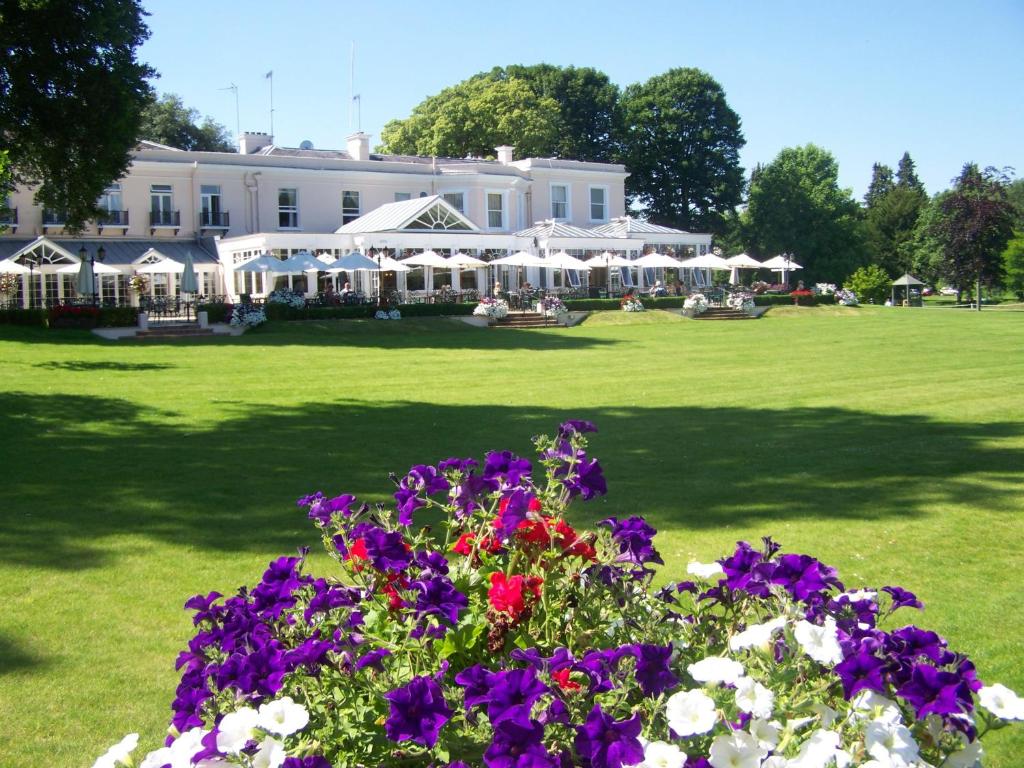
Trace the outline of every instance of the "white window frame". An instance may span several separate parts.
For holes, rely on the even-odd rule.
[[[174,208],[173,191],[173,185],[167,184],[151,184],[150,189],[150,211],[162,214],[173,212]],[[158,204],[157,200],[161,201]]]
[[[97,203],[97,207],[109,213],[115,211],[119,212],[123,210],[123,190],[120,183],[112,183],[104,190]],[[111,204],[116,199],[116,206]]]
[[[571,184],[564,182],[551,182],[549,185],[549,194],[551,218],[558,221],[567,221],[571,220],[572,206]],[[553,191],[557,187],[565,188],[565,216],[558,216],[555,213],[555,202]]]
[[[503,231],[507,229],[508,217],[508,198],[506,190],[494,189],[485,189],[484,194],[485,209],[484,213],[486,229],[490,231]],[[493,194],[500,196],[501,202],[501,225],[497,227],[491,225],[490,218],[491,213],[489,196]]]
[[[609,207],[610,189],[608,185],[588,185],[588,215],[590,223],[607,223],[609,220]],[[593,213],[593,208],[594,204],[592,195],[594,190],[602,190],[604,194],[604,199],[603,206],[604,214],[602,218],[594,218]]]
[[[394,192],[394,202],[401,202],[408,201],[412,199],[412,192]]]
[[[298,191],[297,187],[287,187],[285,188],[278,188],[277,192],[278,204],[278,230],[295,230],[299,229],[299,214]],[[291,191],[294,196],[294,205],[281,205],[281,193],[284,191]],[[282,213],[293,215],[294,224],[290,225],[281,225],[281,217]]]
[[[349,222],[354,221],[363,215],[363,194],[361,190],[355,189],[343,189],[341,192],[341,221],[342,225],[348,224]],[[345,208],[345,195],[355,195],[357,204],[354,215],[352,212],[352,208]]]
[[[443,200],[464,216],[468,216],[468,207],[469,197],[468,190],[462,189],[447,189],[439,192],[440,195]],[[446,198],[446,195],[462,195],[462,207],[460,208]]]
[[[200,212],[219,213],[223,212],[222,206],[223,200],[222,189],[221,185],[214,185],[200,184]],[[213,198],[217,198],[218,205],[215,210],[212,204]],[[216,192],[212,192],[202,191],[205,189],[216,189]]]

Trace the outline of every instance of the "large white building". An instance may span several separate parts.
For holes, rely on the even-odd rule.
[[[235,268],[267,252],[281,259],[305,250],[328,262],[352,250],[401,258],[428,248],[447,255],[458,250],[486,260],[522,250],[542,256],[561,249],[581,258],[608,251],[632,258],[655,248],[684,256],[707,252],[711,235],[683,232],[638,221],[626,216],[624,184],[628,173],[622,165],[539,158],[514,159],[514,147],[496,147],[497,160],[419,157],[370,153],[368,135],[360,132],[348,137],[346,151],[278,147],[266,133],[241,134],[238,153],[184,151],[145,141],[136,148],[128,173],[105,192],[97,206],[107,214],[74,238],[66,234],[60,212],[44,211],[34,204],[32,189],[18,190],[8,200],[7,230],[0,237],[0,260],[10,259],[30,268],[16,299],[26,304],[60,301],[74,296],[75,265],[102,250],[107,274],[98,276],[105,301],[138,301],[128,289],[128,279],[141,269],[151,275],[150,293],[173,296],[178,289],[175,272],[153,272],[153,264],[181,263],[186,252],[193,254],[203,295],[263,295],[284,284],[312,295],[334,278],[326,274],[281,275],[235,272]],[[382,276],[386,287],[403,292],[437,287],[431,269]],[[486,289],[494,275],[482,270],[442,272],[435,278],[456,288]],[[540,286],[553,284],[554,270],[530,268],[523,277]],[[590,276],[594,285],[618,284],[619,272]],[[370,293],[370,273],[350,276]],[[497,279],[511,280],[518,276],[501,273]]]

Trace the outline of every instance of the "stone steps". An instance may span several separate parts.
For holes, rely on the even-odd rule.
[[[201,328],[194,324],[168,324],[156,326],[151,325],[148,330],[135,332],[135,339],[158,339],[204,337],[215,335],[212,328]]]
[[[547,318],[542,314],[534,312],[518,312],[516,313],[510,313],[504,318],[495,322],[491,327],[506,328],[533,328],[554,327],[557,325],[553,318]]]
[[[741,310],[724,307],[710,307],[704,313],[697,315],[695,319],[704,320],[737,320],[756,319],[752,316],[747,314]]]

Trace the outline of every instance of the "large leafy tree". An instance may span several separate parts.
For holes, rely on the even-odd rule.
[[[382,130],[380,152],[457,157],[468,155],[484,157],[493,155],[495,146],[512,143],[521,155],[544,156],[556,141],[559,130],[559,107],[555,100],[547,96],[539,96],[528,82],[514,77],[499,79],[484,74],[467,80],[421,102],[407,119],[389,121]]]
[[[941,200],[935,220],[931,222],[931,232],[941,248],[943,274],[960,290],[975,283],[979,299],[982,285],[1000,282],[1004,273],[1003,252],[1013,235],[1013,227],[1017,211],[1007,196],[1008,178],[994,168],[979,169],[976,164],[968,163],[954,182],[954,188]]]
[[[1018,230],[1008,244],[1002,255],[1005,273],[1004,286],[1016,295],[1018,299],[1024,301],[1024,230]]]
[[[36,186],[36,200],[41,206],[65,212],[67,225],[74,231],[95,214],[95,202],[106,186],[126,171],[150,91],[146,81],[155,72],[136,59],[136,49],[150,34],[143,20],[145,14],[138,0],[0,0],[0,137],[9,154],[15,184]]]
[[[884,268],[893,278],[910,270],[912,262],[912,245],[919,216],[927,200],[917,189],[897,185],[867,209],[865,218],[867,239],[873,262]]]
[[[784,149],[752,179],[746,213],[747,235],[751,249],[763,256],[788,252],[804,267],[803,278],[806,282],[841,282],[856,269],[866,263],[861,211],[850,190],[838,186],[838,164],[831,153],[813,144],[801,147]]]
[[[139,137],[185,150],[230,152],[237,150],[227,129],[208,116],[200,122],[200,115],[197,110],[186,107],[180,97],[174,94],[165,94],[159,99],[151,98],[143,113]]]
[[[592,68],[560,67],[548,64],[533,65],[513,65],[492,70],[489,76],[499,79],[515,78],[529,84],[538,96],[553,99],[559,107],[559,129],[552,144],[540,155],[584,161],[607,162],[614,160],[620,88],[611,82],[606,74]]]
[[[729,106],[722,86],[705,72],[692,68],[677,68],[626,88],[621,99],[622,120],[621,157],[631,172],[626,189],[629,200],[645,209],[648,217],[660,223],[685,229],[721,230],[724,214],[740,202],[743,189],[743,171],[739,164],[739,151],[745,143],[738,114]]]
[[[1020,230],[1024,231],[1024,179],[1018,179],[1007,185],[1007,194],[1009,201],[1015,206],[1017,217],[1015,227]]]

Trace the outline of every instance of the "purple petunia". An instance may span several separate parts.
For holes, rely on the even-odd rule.
[[[294,757],[285,758],[284,762],[281,764],[281,768],[332,768],[331,763],[322,756],[316,755],[302,758]]]
[[[573,471],[563,479],[571,497],[580,496],[582,500],[587,501],[599,495],[605,495],[607,491],[607,484],[601,467],[597,459],[584,459],[574,467]]]
[[[383,670],[383,659],[391,654],[390,650],[382,648],[377,648],[360,657],[356,663],[355,668],[359,670],[369,667],[381,671]]]
[[[559,424],[558,433],[560,437],[568,439],[574,435],[588,433],[594,433],[599,432],[597,428],[591,421],[571,419]]]
[[[924,608],[923,603],[918,599],[914,593],[897,586],[885,586],[881,591],[886,592],[892,599],[892,611],[902,607],[911,607],[919,610]]]
[[[487,700],[489,689],[487,678],[491,673],[480,664],[475,664],[465,669],[455,677],[455,682],[464,688],[464,702],[467,709],[484,704]]]
[[[631,647],[636,660],[636,678],[645,696],[656,696],[678,685],[679,679],[671,672],[669,664],[674,647],[670,643],[666,646],[638,644]]]
[[[486,684],[489,690],[486,698],[488,717],[493,725],[509,718],[528,718],[531,707],[539,698],[551,690],[537,678],[536,670],[532,667],[524,669],[516,669],[492,673],[486,677]]]
[[[492,742],[484,754],[484,763],[490,768],[554,768],[555,763],[542,741],[544,727],[536,720],[525,720],[512,719],[495,724]]]
[[[865,648],[862,647],[835,666],[834,671],[840,677],[844,691],[844,697],[850,701],[858,692],[865,689],[880,692],[885,691],[883,675],[886,665],[884,661],[878,658]]]
[[[485,480],[499,480],[501,488],[508,488],[518,486],[524,478],[529,479],[532,468],[531,461],[517,456],[508,450],[499,452],[493,451],[486,454],[484,467],[482,475]]]
[[[329,525],[333,516],[336,512],[345,517],[350,517],[353,513],[353,507],[356,503],[356,497],[350,494],[343,494],[330,499],[324,499],[322,494],[318,493],[314,496],[301,498],[297,505],[309,507],[308,517],[321,526]]]
[[[641,517],[633,516],[621,521],[614,517],[600,521],[597,525],[611,528],[613,539],[619,548],[620,553],[617,559],[621,562],[629,562],[641,565],[648,563],[664,563],[653,544],[653,539],[657,531]]]
[[[374,568],[381,571],[402,571],[410,564],[412,557],[400,532],[389,532],[375,526],[368,526],[362,534],[368,556]]]
[[[420,616],[429,615],[436,615],[446,620],[451,626],[455,626],[458,622],[460,611],[468,607],[468,598],[456,589],[450,580],[444,576],[437,576],[430,578],[413,582],[411,586],[418,592],[415,608]]]
[[[388,738],[395,742],[412,741],[426,747],[433,747],[436,743],[440,729],[450,720],[453,713],[445,701],[441,688],[432,677],[419,676],[414,678],[406,685],[395,689],[385,694],[385,698],[390,702],[390,712],[385,724],[385,732]]]
[[[961,675],[951,672],[941,671],[928,664],[917,664],[912,669],[910,679],[897,690],[897,695],[904,699],[915,708],[917,720],[924,719],[928,714],[949,715],[969,712],[973,706],[973,701],[968,683]]]
[[[618,768],[635,765],[642,762],[644,758],[643,748],[638,738],[641,730],[641,722],[638,713],[628,720],[618,721],[602,711],[598,703],[591,711],[583,725],[577,726],[574,745],[579,756],[583,758],[591,768]]]

